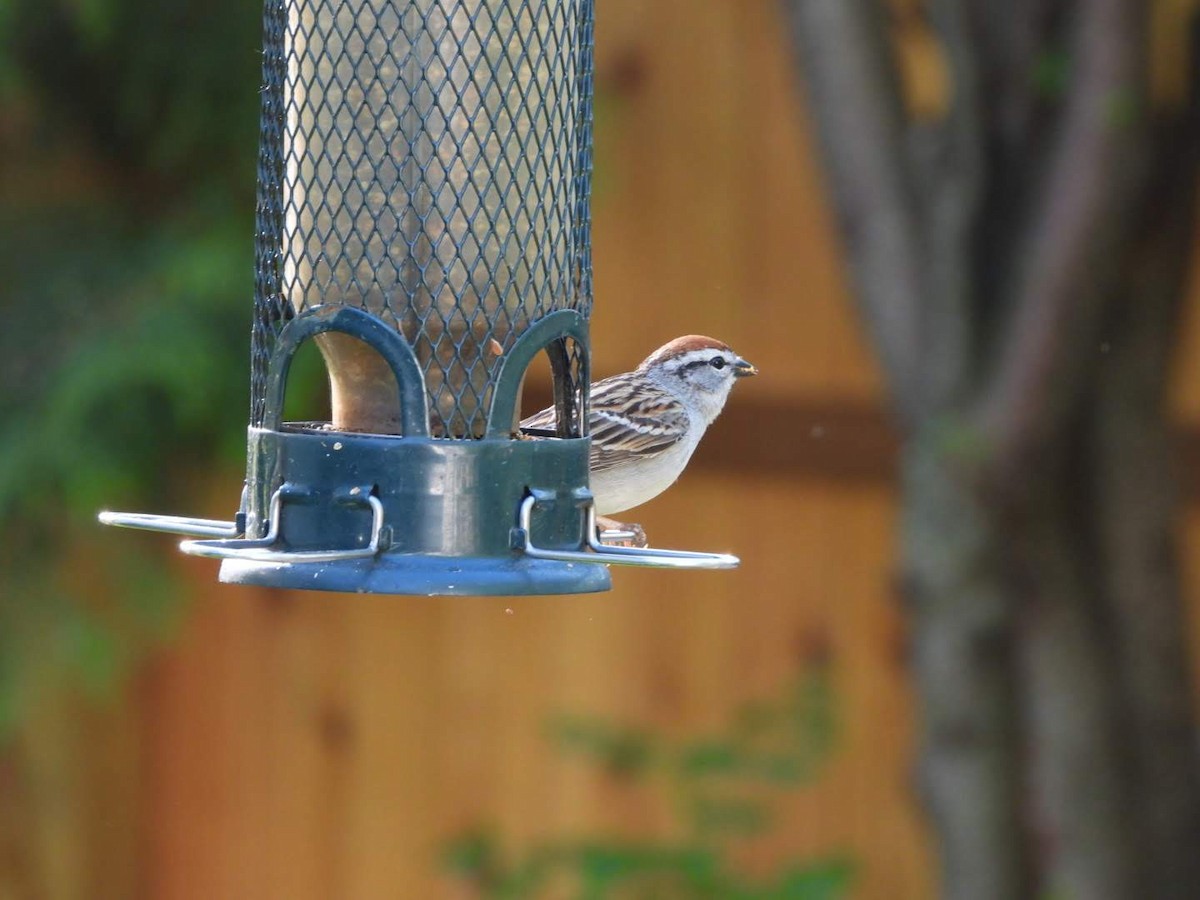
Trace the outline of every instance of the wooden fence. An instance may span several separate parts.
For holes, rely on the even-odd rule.
[[[215,566],[190,559],[178,563],[192,587],[192,613],[178,641],[151,663],[117,713],[86,716],[74,727],[91,804],[60,830],[79,873],[62,896],[196,898],[429,898],[469,896],[441,865],[447,840],[484,822],[515,852],[541,842],[599,833],[668,840],[679,831],[668,804],[627,780],[559,752],[546,735],[547,718],[562,710],[649,726],[675,736],[718,730],[740,703],[770,694],[819,657],[829,667],[837,722],[833,750],[815,782],[781,793],[776,828],[735,845],[734,855],[746,872],[771,872],[784,862],[843,853],[856,863],[854,897],[902,900],[932,896],[931,857],[912,791],[913,704],[906,672],[904,623],[891,589],[894,443],[882,414],[878,375],[857,331],[775,4],[766,0],[616,0],[600,4],[594,344],[598,374],[622,370],[677,332],[704,332],[722,337],[762,368],[762,377],[739,385],[729,409],[679,486],[637,514],[657,544],[738,551],[744,566],[729,574],[617,571],[612,594],[576,598],[416,599],[289,593],[215,586]],[[1191,327],[1183,356],[1176,404],[1181,420],[1200,423],[1200,328]],[[211,514],[225,515],[236,502],[238,484],[213,487]],[[1187,547],[1200,549],[1200,513],[1186,522]],[[1200,587],[1199,564],[1189,573],[1194,595]]]

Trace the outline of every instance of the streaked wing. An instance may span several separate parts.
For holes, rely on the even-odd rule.
[[[557,420],[555,407],[551,406],[521,421],[520,426],[521,429],[528,429],[554,432]]]
[[[647,460],[667,450],[681,440],[688,429],[689,421],[686,410],[672,396],[640,379],[633,381],[627,374],[599,381],[592,386],[589,420],[589,429],[592,440],[590,463],[591,471],[604,471],[634,459]],[[548,408],[522,421],[520,427],[553,430],[556,421],[554,408]]]

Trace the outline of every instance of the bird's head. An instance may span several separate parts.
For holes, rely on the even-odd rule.
[[[741,357],[726,344],[713,338],[697,335],[688,335],[676,339],[661,347],[640,364],[639,370],[686,403],[702,412],[710,422],[719,414],[737,378],[757,375],[757,368]]]

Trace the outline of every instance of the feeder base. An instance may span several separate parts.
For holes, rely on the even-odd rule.
[[[379,558],[319,563],[274,563],[229,559],[222,561],[219,578],[224,583],[338,592],[430,596],[470,596],[541,595],[601,592],[611,589],[611,578],[607,566],[593,563],[575,563],[519,557],[508,560],[472,557],[443,557],[424,555],[383,554]]]

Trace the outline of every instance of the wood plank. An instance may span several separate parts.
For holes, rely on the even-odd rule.
[[[612,834],[670,841],[683,833],[670,796],[563,754],[546,737],[546,723],[561,712],[605,717],[675,737],[713,733],[740,703],[775,691],[817,655],[831,667],[840,725],[834,754],[813,784],[777,796],[779,828],[733,849],[741,869],[762,874],[792,860],[846,852],[859,867],[855,898],[913,900],[933,895],[930,849],[910,789],[914,711],[906,670],[904,624],[890,594],[898,441],[883,412],[878,373],[859,332],[774,0],[721,3],[617,0],[599,4],[594,343],[597,377],[630,368],[657,345],[682,332],[713,332],[759,364],[764,374],[739,388],[678,486],[636,514],[657,544],[738,551],[745,565],[731,573],[616,572],[612,594],[569,598],[385,598],[250,591],[215,585],[211,563],[179,561],[195,596],[195,612],[178,643],[153,664],[143,696],[148,895],[167,898],[449,897],[462,887],[447,877],[438,859],[448,840],[476,825],[492,826],[516,855],[549,840]],[[1189,498],[1200,499],[1200,353],[1184,353],[1176,397]],[[547,402],[545,384],[530,384],[530,406]],[[1200,529],[1189,513],[1188,548],[1198,547]],[[1186,348],[1200,342],[1200,322],[1192,322]],[[1190,573],[1191,594],[1200,594],[1200,571]]]

